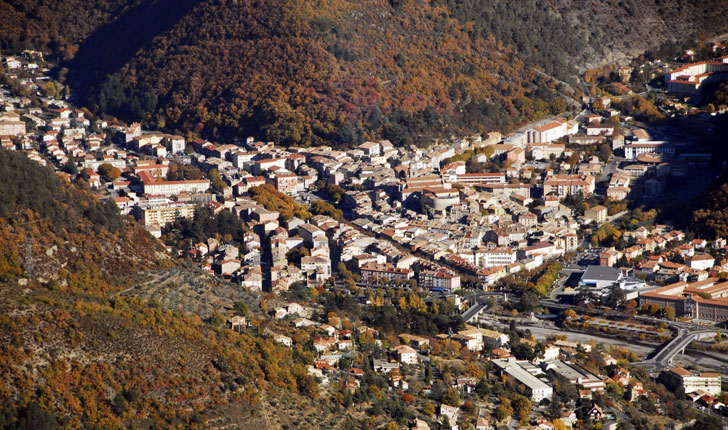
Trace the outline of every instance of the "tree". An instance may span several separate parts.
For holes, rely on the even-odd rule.
[[[523,424],[527,423],[530,416],[531,410],[531,403],[529,399],[525,397],[518,394],[513,394],[511,397],[511,403],[514,413],[515,417]]]
[[[494,418],[495,416],[497,422],[501,422],[510,416],[512,412],[511,412],[502,404],[497,407],[496,408],[494,412]]]
[[[243,302],[237,301],[239,302],[235,302],[234,307],[236,315],[241,316],[248,316],[249,314],[249,309],[247,304]]]
[[[8,425],[6,428],[13,428],[19,430],[53,430],[58,429],[59,425],[55,417],[39,403],[34,402],[18,410],[17,415],[17,422],[12,426]],[[0,419],[5,418],[0,415]]]
[[[519,299],[518,306],[519,309],[524,312],[531,312],[537,308],[539,304],[539,300],[538,295],[531,291],[525,291]]]
[[[564,421],[559,418],[553,421],[553,424],[554,430],[566,430],[567,427],[566,426],[564,422]]]
[[[109,163],[102,163],[98,168],[98,173],[104,177],[108,181],[112,181],[120,177],[121,173],[120,169],[113,166]]]
[[[442,394],[441,398],[441,402],[451,406],[456,406],[456,407],[460,405],[461,399],[458,390],[454,387],[450,387]]]
[[[695,423],[692,427],[688,427],[692,430],[722,430],[723,427],[721,419],[709,415],[701,414],[697,418]]]
[[[598,148],[598,155],[599,157],[602,162],[607,162],[612,153],[612,151],[608,143],[602,143]]]
[[[343,213],[340,209],[336,209],[334,206],[329,203],[319,200],[315,200],[311,205],[310,211],[314,214],[319,215],[325,215],[330,217],[338,221],[343,221],[344,219]]]
[[[218,170],[217,169],[213,169],[208,172],[208,178],[210,181],[211,186],[217,193],[222,193],[227,186],[227,184],[222,178]]]
[[[431,417],[435,414],[436,410],[435,405],[433,402],[427,402],[423,408],[423,412],[426,416]]]
[[[664,308],[664,315],[667,319],[671,320],[675,318],[675,310],[672,306],[668,306]]]
[[[114,413],[118,415],[122,415],[127,409],[127,402],[122,393],[117,393],[112,402],[112,406]]]
[[[306,257],[310,255],[308,248],[301,246],[303,247],[294,248],[287,252],[286,257],[289,262],[294,264],[300,267],[301,258]]]
[[[611,287],[608,298],[607,302],[610,307],[615,308],[622,306],[625,300],[625,296],[624,292],[618,284]]]
[[[78,174],[78,170],[77,166],[75,162],[72,158],[69,158],[69,159],[65,164],[63,168],[62,171],[71,175],[76,175]]]

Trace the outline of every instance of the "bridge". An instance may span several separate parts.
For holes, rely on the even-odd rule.
[[[482,311],[486,308],[487,304],[478,301],[472,306],[463,313],[462,317],[465,323],[469,323],[470,322],[479,316]]]
[[[650,366],[655,370],[662,370],[671,365],[672,361],[676,355],[684,353],[685,348],[693,341],[697,340],[706,335],[715,334],[718,329],[708,330],[703,330],[691,332],[681,327],[678,327],[678,335],[674,338],[651,358],[638,363],[642,365]],[[720,330],[725,334],[725,330]]]

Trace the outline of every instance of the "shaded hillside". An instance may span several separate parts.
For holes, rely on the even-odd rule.
[[[225,327],[225,320],[218,312],[235,299],[227,296],[220,298],[207,292],[224,287],[193,270],[169,260],[161,244],[133,222],[104,207],[82,185],[63,182],[52,170],[39,166],[20,153],[0,150],[0,428],[204,428],[214,427],[211,423],[224,417],[229,428],[245,428],[266,380],[295,396],[300,393],[316,397],[316,382],[306,373],[303,361],[310,359],[257,334],[257,330],[235,333]],[[206,317],[180,311],[193,300],[170,300],[175,288],[184,289],[189,278],[204,306],[195,307]],[[137,290],[147,295],[147,284],[163,284],[165,291],[148,301],[134,295]],[[174,274],[175,284],[161,279],[165,273]],[[229,418],[238,423],[230,426]]]
[[[144,2],[144,0],[71,0],[58,1],[50,0],[0,0],[0,45],[5,49],[33,49],[50,50],[65,56],[74,54],[79,43],[85,39],[102,25],[114,20],[136,4]]]

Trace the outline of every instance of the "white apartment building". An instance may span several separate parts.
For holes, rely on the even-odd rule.
[[[137,175],[142,181],[144,194],[151,195],[157,195],[168,196],[177,195],[183,192],[193,194],[207,192],[210,188],[210,181],[206,179],[196,180],[166,181],[156,181],[148,172],[142,172]]]
[[[527,143],[549,143],[568,135],[578,133],[578,125],[572,122],[568,122],[562,119],[557,119],[557,120],[538,126],[532,128],[526,131],[527,139]]]
[[[469,184],[506,184],[506,178],[505,173],[499,172],[495,173],[469,173],[459,174],[455,176],[454,182]]]
[[[492,249],[487,249],[479,250],[475,253],[476,265],[480,267],[485,267],[487,268],[499,266],[507,266],[516,262],[517,256],[516,251],[510,248],[496,248]]]
[[[153,195],[161,195],[168,196],[177,195],[183,192],[186,192],[192,194],[199,193],[203,193],[210,189],[210,185],[209,180],[185,180],[183,181],[162,181],[150,183],[144,183],[144,194]]]
[[[685,393],[692,393],[698,391],[702,391],[714,396],[720,394],[721,390],[721,375],[718,373],[693,373],[681,367],[676,367],[667,370],[662,374],[663,379],[668,386],[674,389],[682,387]]]
[[[631,143],[624,146],[624,150],[625,158],[632,160],[636,159],[639,155],[647,153],[659,153],[671,157],[675,155],[675,147],[667,142],[665,141],[650,141],[648,142]]]
[[[665,74],[665,82],[669,91],[673,93],[688,95],[695,95],[700,93],[703,84],[725,81],[728,77],[728,56],[721,58],[721,61],[707,61],[689,64],[673,70]]]
[[[193,218],[195,207],[193,204],[181,203],[155,203],[153,204],[141,204],[134,207],[133,212],[136,218],[141,221],[145,227],[155,226],[162,227],[172,223],[176,220],[183,218]]]
[[[186,143],[184,137],[176,135],[171,135],[166,137],[169,143],[172,154],[183,153],[185,149]]]

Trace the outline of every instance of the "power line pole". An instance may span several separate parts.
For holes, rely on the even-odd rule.
[[[449,351],[448,352],[449,358],[451,361],[452,357],[451,349],[452,341],[452,336],[453,334],[452,327],[449,327],[448,332],[448,340],[449,338],[448,347]]]
[[[25,270],[26,276],[28,276],[31,280],[35,281],[32,260],[32,247],[30,238],[26,236],[25,247]]]

